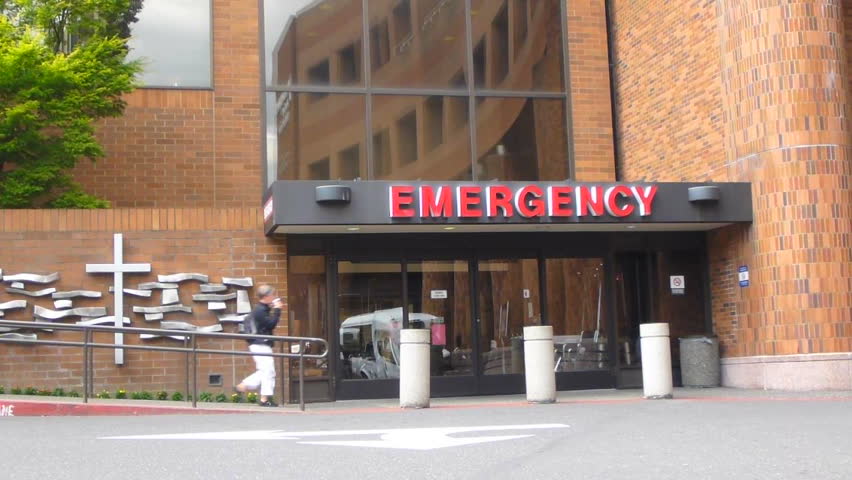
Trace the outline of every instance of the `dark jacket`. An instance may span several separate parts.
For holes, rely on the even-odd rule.
[[[258,302],[255,306],[248,320],[254,321],[257,328],[257,335],[272,335],[275,328],[279,321],[281,311],[266,304]],[[260,339],[247,340],[249,344],[273,345],[272,340]]]

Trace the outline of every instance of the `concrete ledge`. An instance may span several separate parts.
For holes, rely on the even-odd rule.
[[[852,351],[842,353],[814,354],[725,358],[721,360],[721,373],[722,385],[727,387],[798,391],[831,390],[852,390]]]

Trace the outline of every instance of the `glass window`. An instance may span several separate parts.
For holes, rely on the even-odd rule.
[[[308,179],[560,181],[569,178],[565,99],[561,97],[563,88],[562,0],[470,0],[471,33],[467,31],[466,0],[369,0],[365,12],[362,0],[264,0],[268,84],[281,92],[267,93],[267,185],[278,179]],[[371,103],[370,125],[366,125],[368,92]],[[476,132],[471,131],[470,118],[476,118]],[[448,89],[460,96],[440,95]],[[472,81],[473,95],[467,94]]]
[[[449,261],[433,261],[411,262],[407,263],[408,286],[409,328],[425,328],[431,330],[431,339],[430,370],[432,376],[473,375],[473,359],[471,355],[473,340],[471,313],[470,279],[468,261]]]
[[[541,325],[538,263],[537,259],[498,259],[479,261],[478,292],[480,323],[480,346],[482,365],[482,371],[485,375],[520,373],[524,373],[523,344],[523,327]]]
[[[470,146],[467,97],[375,95],[373,99],[372,118],[374,175],[377,180],[470,180]]]
[[[547,311],[548,322],[553,326],[554,344],[556,351],[556,371],[597,370],[608,368],[604,287],[604,267],[603,260],[599,258],[546,259]]]
[[[318,2],[314,0],[265,0],[264,5],[264,17],[267,75],[267,82],[272,85],[363,86],[362,64],[362,0],[324,0]]]
[[[402,276],[401,264],[395,263],[339,261],[338,266],[338,326],[343,379],[376,379],[399,378],[399,342],[403,319]]]
[[[266,94],[275,126],[270,133],[275,154],[271,157],[275,164],[276,178],[284,180],[351,180],[366,177],[366,157],[364,145],[365,135],[363,118],[365,110],[365,96],[328,94],[318,99],[315,94],[307,93],[278,92]]]
[[[397,2],[381,1],[369,2],[371,28],[372,84],[376,87],[466,89],[466,28],[464,14],[464,0],[403,0]]]
[[[497,90],[558,92],[564,90],[563,59],[560,0],[473,0],[471,12],[472,42],[474,46],[475,87],[479,89]]]
[[[493,180],[518,181],[556,181],[568,178],[567,143],[565,122],[564,101],[559,99],[487,97],[479,97],[477,109],[477,143],[478,149],[476,169],[477,179],[482,181]]]
[[[129,50],[128,59],[141,59],[144,68],[140,78],[143,85],[150,87],[171,87],[210,88],[212,84],[211,57],[211,23],[210,0],[145,0],[137,21],[131,25],[131,35],[128,42]]]

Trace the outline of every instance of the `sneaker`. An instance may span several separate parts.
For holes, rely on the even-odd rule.
[[[260,401],[259,406],[266,407],[278,407],[278,404],[273,401],[270,399],[266,400],[268,401],[261,402]]]

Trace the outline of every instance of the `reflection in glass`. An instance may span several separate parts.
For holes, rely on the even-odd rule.
[[[537,181],[556,181],[568,178],[567,146],[564,107],[564,101],[560,99],[487,97],[479,97],[477,116],[477,134],[478,158],[476,167],[478,180]]]
[[[599,258],[546,259],[547,291],[547,319],[553,327],[556,356],[556,371],[596,370],[608,368],[606,333],[604,290],[604,267],[603,260]]]
[[[363,86],[362,61],[362,0],[324,0],[319,2],[304,0],[266,0],[264,4],[267,59],[267,81],[273,85]]]
[[[523,326],[541,325],[538,261],[534,259],[502,259],[479,261],[478,291],[480,322],[480,345],[483,373],[487,375],[496,374],[522,374],[524,370],[523,349]]]
[[[472,29],[472,44],[474,48],[474,84],[477,89],[558,92],[564,89],[563,72],[560,0],[473,0],[471,13]]]
[[[401,267],[400,263],[357,262],[340,261],[338,265],[338,326],[343,379],[382,379],[399,377],[399,342],[403,319],[402,312]]]
[[[153,87],[184,87],[207,88],[212,87],[211,54],[211,29],[210,0],[145,0],[138,16],[138,21],[130,25],[131,35],[128,41],[129,51],[128,60],[142,59],[143,71],[140,79],[143,85]]]
[[[372,79],[372,84],[377,87],[434,88],[466,89],[466,58],[465,54],[466,36],[464,10],[464,0],[377,0],[369,2]]]
[[[373,99],[372,119],[373,145],[373,170],[375,179],[386,180],[470,180],[470,144],[468,122],[467,97],[375,95]]]
[[[329,339],[324,320],[326,313],[326,260],[324,256],[290,256],[288,260],[287,283],[288,325],[290,335]],[[310,377],[327,376],[327,359],[321,360],[305,360],[305,376]],[[322,350],[319,345],[309,345],[306,349],[306,353],[318,353]],[[295,369],[298,377],[298,362],[290,362],[290,366]]]
[[[467,261],[424,261],[407,263],[408,287],[409,328],[429,328],[431,332],[431,353],[430,370],[432,376],[472,375],[472,341],[470,293],[470,279]]]
[[[351,180],[366,177],[366,157],[364,145],[365,135],[363,117],[365,109],[365,100],[363,96],[330,94],[318,99],[315,94],[307,93],[280,92],[267,94],[275,113],[277,157],[277,180]]]

